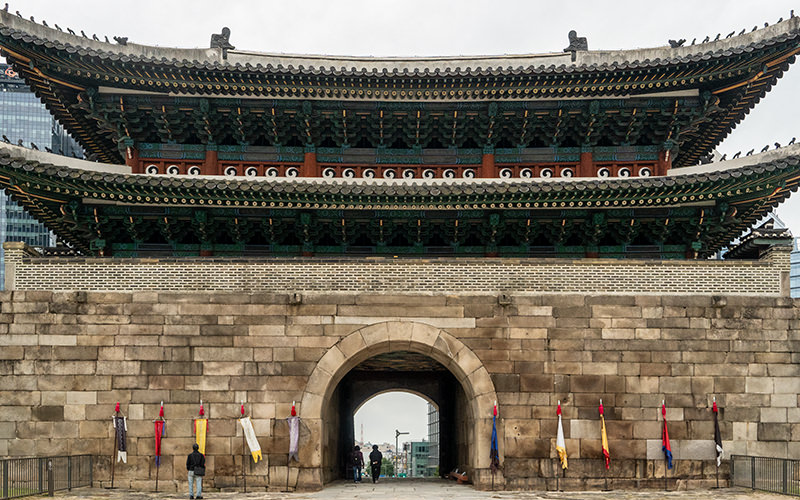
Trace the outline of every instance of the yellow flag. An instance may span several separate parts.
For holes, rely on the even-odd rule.
[[[206,438],[207,425],[208,419],[195,419],[194,423],[195,425],[195,431],[196,441],[199,446],[199,452],[205,456]]]
[[[602,450],[606,469],[610,469],[610,454],[606,429],[604,417],[604,409],[602,404],[602,400],[600,400],[599,412],[601,421],[601,434]]]

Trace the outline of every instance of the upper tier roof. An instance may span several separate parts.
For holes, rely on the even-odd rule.
[[[172,48],[138,44],[128,40],[125,44],[103,42],[57,30],[0,10],[0,35],[27,43],[84,55],[126,63],[168,64],[186,68],[219,69],[285,74],[368,76],[372,75],[431,76],[467,76],[553,74],[622,69],[659,67],[672,64],[707,61],[753,51],[797,37],[800,26],[800,17],[793,17],[770,26],[747,33],[718,40],[673,48],[669,46],[620,50],[577,50],[574,57],[570,52],[467,56],[388,57],[272,53],[246,50],[226,50],[227,57],[223,59],[223,48]]]
[[[137,140],[130,131],[143,123],[154,129],[149,116],[120,118],[139,108],[124,101],[133,93],[142,98],[175,96],[191,98],[176,104],[199,112],[186,125],[208,124],[209,99],[253,99],[266,107],[277,99],[300,101],[349,101],[380,106],[387,101],[399,101],[412,112],[433,102],[457,110],[460,103],[486,104],[495,101],[518,101],[535,112],[546,101],[646,98],[675,99],[675,115],[679,110],[678,99],[690,97],[703,103],[703,115],[691,123],[671,122],[664,116],[644,118],[658,121],[669,142],[681,136],[674,166],[690,166],[718,145],[777,81],[800,50],[800,18],[795,17],[749,33],[697,45],[611,51],[591,50],[564,53],[488,56],[386,58],[272,54],[222,49],[172,49],[130,43],[122,44],[107,43],[58,31],[0,10],[0,50],[85,150],[106,163],[121,163],[123,150]],[[109,115],[96,107],[98,94],[129,111]],[[600,143],[621,144],[626,138],[598,127],[598,122],[589,119],[586,126],[609,136]],[[291,129],[303,144],[309,131],[292,125]],[[485,129],[496,137],[487,112]],[[643,119],[641,113],[631,118],[631,128]],[[556,129],[552,137],[564,137]],[[574,134],[589,136],[581,129]],[[176,119],[187,120],[182,113]]]

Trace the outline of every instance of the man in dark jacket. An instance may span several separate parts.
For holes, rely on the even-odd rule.
[[[361,482],[361,471],[364,464],[363,461],[363,455],[360,450],[360,446],[356,445],[353,452],[351,456],[351,464],[353,468],[354,476],[354,481],[357,483]]]
[[[190,499],[202,499],[202,478],[205,474],[205,458],[199,451],[199,445],[195,443],[193,446],[193,452],[188,455],[186,465],[188,476]],[[195,469],[202,469],[197,471],[203,474],[195,474]]]
[[[371,471],[372,479],[373,483],[377,483],[380,476],[381,467],[382,461],[382,453],[378,449],[377,444],[372,446],[373,451],[369,454],[369,458],[371,467]]]

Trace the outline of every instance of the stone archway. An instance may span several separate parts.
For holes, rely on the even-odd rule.
[[[302,482],[321,486],[332,478],[326,459],[326,448],[332,447],[329,426],[325,423],[326,408],[340,381],[352,369],[371,357],[397,351],[407,351],[427,356],[444,366],[457,380],[464,392],[472,423],[469,432],[469,447],[468,470],[474,483],[479,487],[489,484],[490,444],[493,405],[497,398],[490,375],[478,357],[461,341],[444,330],[424,323],[397,321],[389,321],[366,326],[344,337],[327,351],[320,360],[310,376],[303,395],[300,408],[305,424],[309,427],[313,441],[305,444],[304,461],[305,477]],[[502,447],[503,438],[498,436]],[[498,432],[503,433],[500,426]]]

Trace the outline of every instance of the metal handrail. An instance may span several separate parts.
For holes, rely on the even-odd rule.
[[[52,496],[55,491],[66,490],[86,486],[91,486],[93,478],[93,455],[88,455],[68,456],[30,457],[0,459],[0,500],[36,495],[48,494]]]
[[[800,460],[785,459],[770,457],[731,455],[731,477],[733,486],[737,486],[775,493],[800,496]]]

